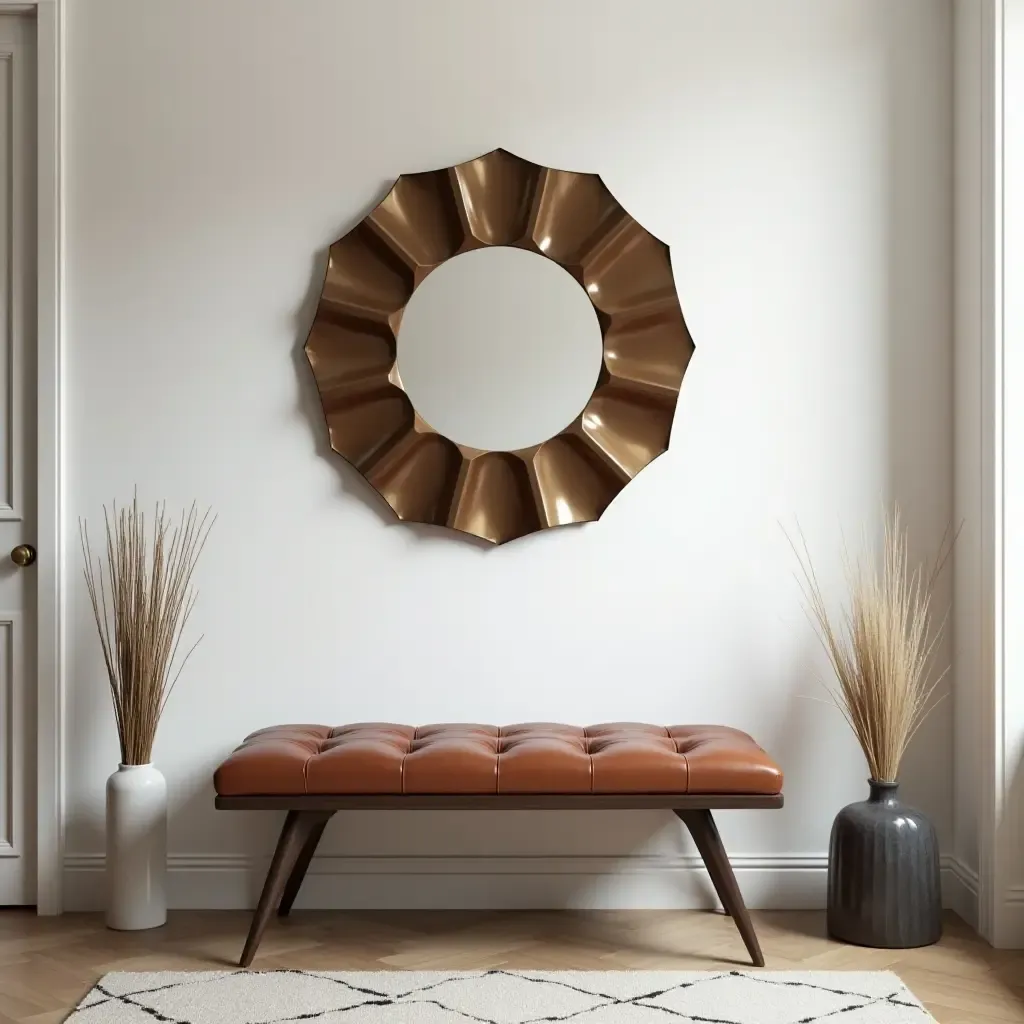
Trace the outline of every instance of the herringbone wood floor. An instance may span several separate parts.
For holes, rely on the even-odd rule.
[[[513,969],[721,969],[727,963],[747,967],[741,943],[730,920],[719,913],[659,912],[401,912],[389,913],[295,912],[289,920],[272,922],[253,968],[300,967],[318,969],[471,969],[498,967]],[[175,912],[165,928],[139,933],[108,932],[99,915],[66,915],[60,918],[36,918],[30,911],[4,910],[0,912],[0,1024],[57,1024],[101,975],[111,970],[218,969],[234,966],[248,926],[248,914],[232,912]],[[851,948],[826,939],[823,914],[811,912],[762,912],[754,915],[769,969],[889,969],[898,973],[942,1024],[991,1024],[1024,1021],[1024,952],[993,951],[956,917],[949,915],[941,944],[920,950],[892,951]]]

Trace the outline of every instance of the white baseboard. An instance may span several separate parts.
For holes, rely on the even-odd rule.
[[[418,856],[359,857],[333,856],[315,858],[295,904],[297,909],[529,909],[554,908],[595,909],[695,909],[715,906],[715,896],[698,857],[633,856],[619,858],[603,856],[424,857]],[[252,909],[256,901],[269,860],[241,855],[170,855],[167,896],[171,909]],[[827,856],[817,855],[736,856],[730,859],[747,903],[752,909],[821,909],[825,904]],[[64,859],[64,905],[67,910],[101,910],[104,901],[103,854],[71,854]],[[943,902],[971,923],[977,919],[977,885],[969,870],[943,857]]]
[[[978,929],[978,898],[979,880],[977,872],[961,860],[951,855],[943,855],[942,885],[944,906],[952,910],[972,927]]]
[[[1024,949],[1024,885],[1014,885],[1007,891],[1004,901],[1004,911],[997,939],[997,944],[1000,948],[1019,949]]]

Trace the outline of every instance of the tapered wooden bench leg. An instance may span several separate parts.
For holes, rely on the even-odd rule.
[[[725,910],[734,920],[754,965],[763,968],[765,961],[753,925],[710,809],[675,811],[688,828]]]
[[[322,812],[291,810],[287,814],[251,925],[240,960],[240,966],[247,967],[251,964],[267,923],[275,907],[279,902],[290,874],[313,829],[323,821],[324,816]]]
[[[284,917],[288,915],[295,900],[331,814],[327,813],[321,816],[321,820],[313,826],[298,856],[285,885],[278,910],[278,916]]]

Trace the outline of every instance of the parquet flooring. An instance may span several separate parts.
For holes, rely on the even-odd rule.
[[[285,921],[272,921],[253,966],[257,969],[300,967],[316,969],[631,969],[720,969],[725,965],[749,966],[731,920],[720,914],[700,912],[306,912],[298,911]],[[220,969],[236,966],[250,916],[239,912],[174,911],[166,927],[148,932],[118,933],[105,929],[101,916],[69,914],[59,918],[38,918],[29,910],[0,910],[0,1024],[57,1024],[101,975],[111,970]],[[1024,1021],[1024,951],[993,951],[956,917],[949,915],[943,940],[936,946],[903,952],[849,947],[826,939],[822,912],[759,912],[754,917],[769,969],[895,970],[942,1024],[1001,1024]]]

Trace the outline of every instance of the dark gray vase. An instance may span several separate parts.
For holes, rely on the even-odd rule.
[[[942,932],[939,854],[937,838],[931,822],[920,812],[901,804],[897,797],[898,784],[869,781],[869,799],[846,806],[838,813],[831,831],[828,871],[827,926],[829,936],[857,945],[884,948],[908,948],[937,943]]]

